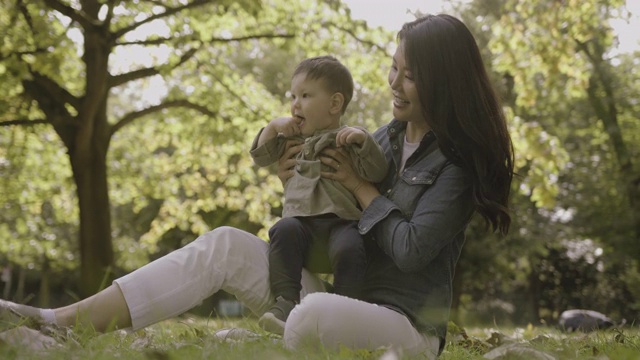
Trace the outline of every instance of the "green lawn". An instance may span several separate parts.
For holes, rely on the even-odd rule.
[[[88,329],[60,330],[50,333],[61,345],[43,350],[30,350],[24,346],[16,346],[0,341],[0,359],[166,359],[379,359],[386,351],[352,351],[345,349],[335,352],[324,349],[310,348],[292,352],[284,349],[280,338],[264,332],[258,328],[254,318],[228,320],[184,317],[174,320],[166,321],[135,333],[120,331],[100,335]],[[452,326],[446,347],[440,359],[482,359],[504,349],[510,350],[499,359],[631,359],[640,359],[640,329],[628,327],[585,334],[581,333],[565,334],[554,329],[533,327],[521,328],[472,328],[462,329]],[[219,329],[240,328],[248,330],[249,337],[239,340],[233,338],[234,333],[228,334],[226,338],[219,337]]]

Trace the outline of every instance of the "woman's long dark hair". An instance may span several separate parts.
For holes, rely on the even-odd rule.
[[[426,121],[436,135],[441,149],[448,158],[470,171],[473,181],[473,195],[477,210],[494,231],[498,230],[503,234],[507,234],[511,221],[508,206],[514,163],[513,147],[502,108],[484,67],[476,41],[468,29],[460,20],[448,15],[441,14],[426,16],[404,25],[398,35],[399,41],[403,42],[406,62],[413,75]]]

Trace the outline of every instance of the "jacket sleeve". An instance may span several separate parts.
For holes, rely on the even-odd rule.
[[[463,170],[449,162],[441,171],[437,178],[419,198],[414,212],[407,218],[393,201],[381,195],[375,198],[364,211],[358,225],[361,235],[369,234],[380,247],[394,262],[399,269],[406,272],[417,271],[431,262],[446,245],[453,241],[455,237],[465,230],[474,211],[474,206],[471,193],[471,183]]]
[[[260,146],[257,145],[260,136],[264,128],[259,131],[259,132],[254,139],[251,148],[250,152],[255,164],[261,167],[269,166],[277,161],[283,153],[285,144],[284,137],[279,135],[269,140]]]
[[[388,170],[388,164],[383,150],[381,147],[369,133],[363,128],[359,128],[365,131],[367,137],[362,145],[353,145],[349,147],[349,153],[355,169],[361,177],[370,182],[376,183],[384,179]]]

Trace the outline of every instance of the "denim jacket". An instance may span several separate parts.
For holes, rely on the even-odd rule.
[[[419,331],[440,337],[440,349],[443,349],[452,297],[452,284],[454,272],[465,238],[464,232],[474,211],[470,178],[465,170],[446,158],[440,150],[434,133],[430,132],[424,137],[415,153],[408,159],[404,171],[398,175],[397,167],[400,163],[406,123],[394,120],[374,132],[374,137],[381,146],[390,165],[386,178],[376,186],[382,195],[375,198],[364,211],[358,225],[359,231],[365,238],[368,259],[363,300],[392,308],[406,315]]]

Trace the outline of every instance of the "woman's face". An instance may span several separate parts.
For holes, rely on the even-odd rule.
[[[422,110],[421,103],[418,95],[413,76],[410,71],[406,66],[404,51],[404,43],[401,41],[393,57],[393,62],[389,74],[388,80],[394,96],[393,103],[393,115],[398,120],[410,122],[417,121],[425,122]]]

